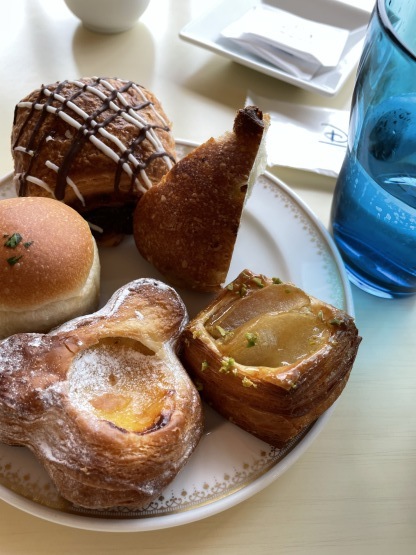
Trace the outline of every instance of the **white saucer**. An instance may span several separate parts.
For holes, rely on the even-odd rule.
[[[351,33],[346,45],[340,62],[337,67],[329,70],[319,70],[312,79],[306,80],[290,75],[265,61],[249,53],[242,48],[221,36],[221,31],[228,25],[239,18],[247,11],[254,6],[261,3],[260,0],[223,0],[209,8],[208,12],[188,24],[180,31],[179,36],[184,40],[212,51],[218,54],[263,73],[312,92],[327,96],[332,96],[337,94],[358,63],[370,14],[366,11],[336,1],[326,0],[316,0],[309,2],[302,0],[268,0],[268,4],[293,13],[304,18],[347,29]]]

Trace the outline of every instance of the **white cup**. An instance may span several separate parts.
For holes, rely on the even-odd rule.
[[[125,31],[132,27],[144,12],[148,6],[150,0],[64,0],[71,12],[80,19],[85,27],[93,31],[103,33],[117,33]]]

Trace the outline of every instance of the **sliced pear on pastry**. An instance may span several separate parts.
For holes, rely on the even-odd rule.
[[[238,111],[234,123],[233,130],[216,139],[212,138],[191,152],[181,160],[155,185],[139,200],[134,215],[134,237],[139,252],[164,275],[169,282],[175,285],[202,291],[217,291],[226,278],[231,260],[245,201],[258,175],[264,171],[266,162],[264,141],[270,118],[253,105]]]
[[[178,338],[188,318],[184,303],[173,289],[156,280],[142,279],[131,282],[117,291],[104,308],[94,314],[75,319],[46,334],[15,334],[0,343],[0,442],[29,447],[45,467],[62,496],[74,504],[91,509],[100,509],[118,506],[141,508],[153,500],[180,471],[197,445],[202,433],[202,414],[200,397],[176,355]]]
[[[259,438],[281,448],[312,424],[338,397],[347,383],[361,339],[352,317],[345,312],[309,295],[298,287],[245,270],[187,325],[182,335],[181,360],[198,387],[202,398],[228,419]]]
[[[227,334],[221,346],[222,353],[226,356],[232,357],[237,363],[247,366],[269,367],[274,368],[292,364],[311,355],[329,339],[329,330],[323,322],[318,322],[315,314],[301,313],[293,311],[284,313],[272,312],[254,318],[240,327],[233,333]]]

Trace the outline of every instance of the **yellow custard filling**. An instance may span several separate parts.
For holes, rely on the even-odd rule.
[[[93,347],[81,352],[74,358],[68,378],[70,386],[69,394],[72,404],[78,408],[87,411],[98,419],[107,421],[118,428],[131,432],[142,433],[161,426],[173,406],[171,393],[173,387],[164,370],[164,364],[150,351],[138,342],[124,338],[102,340]]]

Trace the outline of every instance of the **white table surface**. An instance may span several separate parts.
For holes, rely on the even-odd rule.
[[[62,526],[34,517],[0,501],[0,555],[135,554],[261,555],[280,553],[310,555],[404,555],[416,553],[416,298],[392,301],[375,298],[353,287],[356,318],[363,340],[350,380],[328,424],[304,456],[271,486],[231,509],[197,522],[165,530],[120,534],[84,531]],[[0,33],[0,176],[11,171],[10,134],[14,107],[17,101],[39,86],[63,79],[91,75],[117,76],[134,80],[155,91],[173,122],[176,137],[201,142],[228,129],[237,109],[244,105],[247,91],[289,102],[346,109],[350,106],[353,76],[335,98],[325,98],[286,84],[180,40],[177,35],[181,28],[209,6],[207,2],[184,0],[153,0],[140,22],[131,31],[111,36],[95,34],[83,28],[61,0],[15,0],[1,4]],[[328,221],[334,179],[300,171],[274,168],[272,172],[290,185],[326,225]],[[371,10],[372,2],[355,0],[355,5]]]

